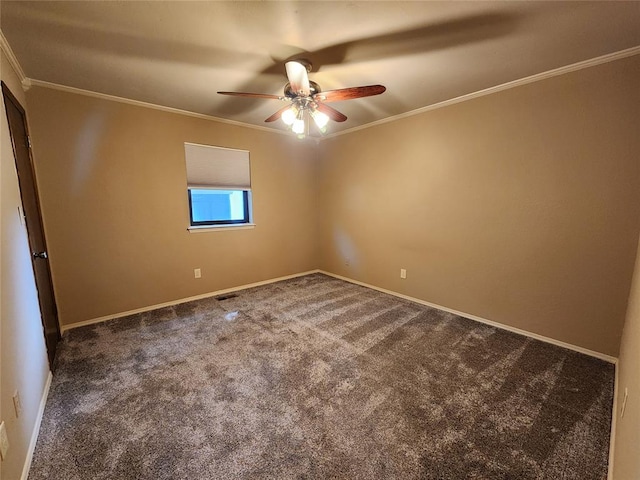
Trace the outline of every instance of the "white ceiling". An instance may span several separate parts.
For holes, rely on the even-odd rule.
[[[384,84],[388,90],[383,95],[331,104],[350,118],[342,124],[331,123],[330,133],[353,128],[529,76],[640,45],[640,2],[585,2],[481,1],[465,2],[275,2],[97,1],[61,2],[1,1],[0,6],[0,26],[17,58],[29,78],[252,124],[284,129],[280,121],[265,125],[264,120],[283,105],[279,101],[220,96],[215,91],[246,91],[281,95],[285,80],[283,60],[297,54],[312,61],[313,69],[309,76],[325,90],[371,84]]]

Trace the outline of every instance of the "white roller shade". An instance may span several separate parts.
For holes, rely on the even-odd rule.
[[[207,188],[223,188],[247,190],[251,188],[249,153],[248,151],[230,149],[210,146],[185,143],[185,153],[187,172],[187,183],[190,188],[202,187]]]

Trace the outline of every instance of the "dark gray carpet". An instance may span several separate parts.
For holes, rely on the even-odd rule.
[[[605,362],[318,274],[238,292],[236,298],[200,300],[70,331],[63,338],[29,479],[403,479],[558,479],[601,480],[606,478],[614,368]]]

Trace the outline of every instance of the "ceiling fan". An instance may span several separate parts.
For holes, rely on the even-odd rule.
[[[217,94],[268,99],[275,99],[288,102],[288,104],[266,119],[265,122],[273,122],[280,118],[295,133],[300,137],[304,137],[308,132],[309,117],[311,117],[320,132],[324,134],[329,120],[344,122],[348,117],[326,103],[382,94],[387,89],[381,85],[373,85],[345,88],[323,92],[318,84],[309,80],[308,75],[312,67],[309,61],[299,59],[286,62],[285,66],[288,82],[285,86],[283,96],[257,93],[219,91]]]

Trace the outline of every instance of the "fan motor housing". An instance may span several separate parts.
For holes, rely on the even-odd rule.
[[[290,83],[287,83],[284,88],[284,95],[288,98],[295,98],[299,96],[292,89]],[[316,82],[310,80],[309,82],[310,88],[310,92],[309,96],[312,96],[322,91],[320,87]]]

